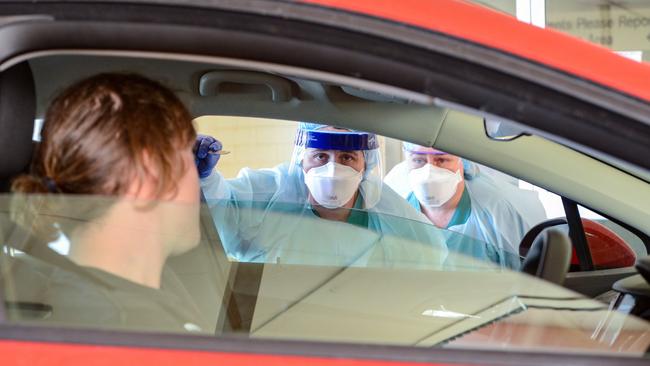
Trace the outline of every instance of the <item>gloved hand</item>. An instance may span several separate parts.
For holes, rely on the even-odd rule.
[[[217,152],[222,149],[222,143],[213,137],[205,135],[198,135],[194,145],[193,150],[195,158],[195,162],[199,175],[201,179],[208,177],[216,165],[220,157],[220,154],[211,154],[210,151]]]

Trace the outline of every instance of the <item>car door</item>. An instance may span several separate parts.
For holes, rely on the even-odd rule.
[[[33,60],[39,57],[86,54],[102,62],[102,53],[118,50],[121,56],[149,63],[153,52],[157,58],[214,65],[263,69],[269,65],[288,68],[294,73],[335,81],[337,77],[358,87],[375,90],[417,103],[444,106],[458,105],[516,121],[559,140],[578,150],[598,151],[597,155],[647,171],[650,163],[645,158],[650,137],[647,117],[648,103],[643,99],[645,88],[609,89],[567,73],[567,68],[538,60],[542,64],[505,53],[508,49],[493,50],[478,37],[463,37],[466,33],[428,29],[411,18],[418,16],[417,6],[396,13],[392,20],[383,20],[353,13],[354,7],[343,11],[324,7],[294,3],[259,1],[252,7],[229,2],[183,4],[136,2],[125,4],[82,2],[75,3],[57,2],[38,4],[15,2],[0,5],[3,20],[0,35],[5,45],[0,52],[3,72],[24,60]],[[642,359],[562,354],[491,353],[479,350],[421,349],[388,345],[376,346],[254,339],[201,337],[48,327],[5,323],[1,327],[3,354],[16,363],[48,357],[50,362],[117,362],[137,360],[144,362],[247,363],[259,362],[405,364],[418,362],[443,363],[495,364],[515,362],[558,363],[643,363]],[[648,74],[647,68],[632,65],[604,53],[555,35],[548,39],[583,48],[603,65],[629,68],[635,79]],[[386,123],[369,128],[388,136],[430,145],[435,143],[415,127]],[[453,16],[474,19],[497,16],[448,2]],[[37,86],[37,106],[42,109],[59,84]],[[517,25],[509,26],[522,31],[519,42],[523,42],[529,35],[545,37],[540,31]],[[239,271],[226,269],[232,276],[223,280],[237,282]],[[202,115],[202,104],[193,105],[195,117]],[[474,150],[473,160],[491,163]],[[46,59],[40,72],[48,73]],[[254,267],[247,276],[256,276]],[[493,164],[497,169],[506,165]]]

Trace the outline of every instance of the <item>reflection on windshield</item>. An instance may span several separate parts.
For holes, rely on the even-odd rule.
[[[271,239],[268,261],[246,262],[236,261],[226,240],[240,240],[241,233],[229,234],[215,227],[214,208],[233,203],[210,202],[188,221],[189,206],[156,202],[152,211],[152,203],[135,205],[143,212],[161,214],[169,220],[165,226],[136,227],[127,220],[109,224],[100,218],[117,203],[108,198],[57,195],[56,199],[35,196],[28,200],[10,195],[0,198],[0,259],[2,304],[9,322],[133,331],[217,334],[242,333],[251,337],[422,346],[467,347],[563,348],[553,339],[570,338],[564,349],[589,351],[595,349],[639,355],[650,343],[648,322],[607,309],[606,305],[579,296],[563,288],[463,254],[441,251],[415,236],[384,235],[364,227],[299,215],[290,211],[263,211],[251,204],[240,212],[286,228],[281,235],[266,237],[272,228],[261,223],[248,245],[260,245],[262,238]],[[80,249],[96,248],[97,242],[85,242],[81,232],[101,225],[115,233],[109,239],[118,249],[123,238],[158,237],[171,248],[184,248],[173,252],[160,274],[160,288],[147,287],[126,276],[76,261]],[[407,227],[423,225],[435,239],[448,240],[455,235],[423,223],[390,216],[386,221]],[[68,255],[51,249],[53,243],[60,243],[64,236],[69,240]],[[191,228],[200,222],[201,238],[199,242]],[[136,252],[149,259],[145,247],[136,247]]]
[[[629,352],[637,352],[642,355],[648,347],[650,334],[647,323],[604,308],[598,309],[582,308],[578,306],[567,310],[549,308],[542,305],[528,307],[526,311],[511,316],[501,321],[487,325],[450,343],[448,347],[459,348],[474,348],[478,346],[494,349],[502,349],[506,347],[531,348],[542,349],[548,351],[584,349],[594,351],[601,351],[611,349],[623,349]]]
[[[234,178],[226,178],[220,167],[222,160],[218,152],[225,147],[218,129],[210,129],[210,135],[199,135],[195,157],[198,162],[202,191],[209,205],[229,256],[238,261],[259,263],[288,261],[292,263],[375,266],[401,262],[413,264],[425,262],[429,266],[453,265],[455,253],[506,268],[519,269],[518,244],[530,226],[533,208],[543,209],[537,198],[518,205],[519,189],[484,176],[474,164],[457,156],[427,147],[404,143],[404,151],[409,151],[404,162],[408,168],[400,174],[395,174],[395,168],[384,178],[381,137],[369,132],[340,128],[333,125],[301,122],[296,130],[291,159],[268,168],[252,169],[249,164],[255,161],[240,161],[239,167],[243,167]],[[322,242],[310,239],[313,217],[346,224],[315,232]],[[405,240],[415,241],[424,250],[419,253],[411,243],[405,250],[398,250]],[[348,224],[370,231],[348,232]],[[395,182],[409,187],[403,192],[396,188]],[[235,128],[252,133],[244,125]],[[396,243],[388,244],[388,238],[397,238]],[[238,138],[231,141],[236,152]],[[336,232],[339,228],[344,231],[339,237]],[[284,139],[292,135],[283,133]],[[445,230],[436,230],[434,225]]]
[[[310,205],[291,203],[277,203],[270,208],[267,202],[244,202],[232,200],[207,200],[226,253],[234,260],[244,262],[350,266],[389,267],[440,269],[457,269],[494,270],[505,266],[500,263],[519,263],[519,255],[507,252],[489,244],[453,231],[440,229],[425,220],[416,220],[378,212],[360,209],[338,209],[349,211],[349,220],[344,222],[321,219]]]
[[[77,195],[14,195],[2,201],[5,214],[2,237],[8,255],[2,267],[13,271],[5,295],[11,317],[28,317],[58,323],[75,323],[86,326],[101,326],[108,324],[118,328],[139,327],[162,331],[176,331],[183,330],[201,332],[213,329],[197,310],[190,296],[175,275],[164,266],[168,257],[185,253],[194,249],[199,243],[199,205],[162,202],[142,201],[98,196],[92,197]]]

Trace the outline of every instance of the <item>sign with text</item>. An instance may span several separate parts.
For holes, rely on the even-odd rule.
[[[604,46],[617,50],[650,50],[650,4],[641,6],[629,7],[625,9],[613,6],[585,6],[585,11],[561,11],[560,7],[547,6],[546,17],[546,27],[556,29]]]

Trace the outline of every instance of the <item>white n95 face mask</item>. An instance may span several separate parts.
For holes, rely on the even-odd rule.
[[[357,191],[362,179],[362,172],[357,171],[353,168],[345,165],[333,162],[329,162],[328,164],[310,169],[305,175],[305,183],[314,199],[321,205],[330,209],[341,207],[351,199]]]
[[[417,199],[422,205],[430,207],[440,207],[451,199],[457,191],[458,184],[462,179],[460,173],[460,169],[455,172],[442,168],[437,167],[427,163],[424,167],[411,170],[408,174],[408,178],[409,184]]]

